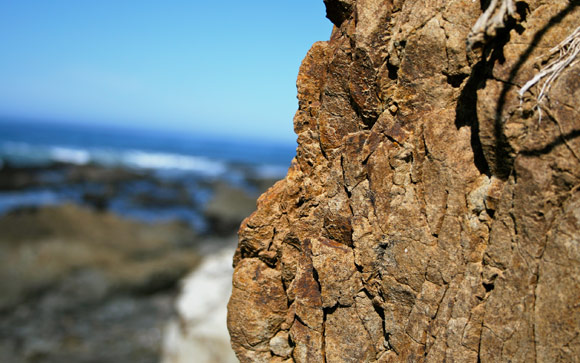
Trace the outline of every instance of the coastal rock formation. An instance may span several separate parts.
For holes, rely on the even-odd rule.
[[[540,104],[543,119],[539,120],[535,86],[520,101],[517,92],[551,58],[550,49],[560,43],[580,22],[579,2],[563,0],[529,0],[516,2],[515,13],[505,19],[505,25],[467,51],[466,36],[489,2],[466,0],[325,0],[328,16],[335,25],[329,41],[314,44],[301,65],[297,81],[299,108],[293,121],[298,138],[297,154],[286,176],[259,198],[257,210],[242,223],[234,262],[233,289],[228,309],[228,324],[234,350],[241,362],[508,361],[572,361],[580,356],[580,95],[579,63],[568,66],[552,84],[548,101]]]
[[[189,174],[165,175],[153,171],[89,164],[55,163],[22,165],[6,163],[0,168],[0,363],[101,362],[182,362],[213,363],[237,362],[226,327],[226,305],[231,292],[232,259],[237,241],[235,234],[241,221],[255,206],[254,191],[265,191],[271,179],[242,164],[230,173],[239,176],[237,185]],[[195,230],[191,225],[196,221],[207,229]],[[59,205],[61,198],[69,202]]]
[[[71,204],[64,205],[14,210],[0,218],[0,332],[0,362],[123,362],[127,361],[158,362],[161,352],[161,341],[166,323],[173,315],[173,301],[180,279],[199,264],[200,256],[194,245],[200,238],[185,224],[177,222],[146,224]]]

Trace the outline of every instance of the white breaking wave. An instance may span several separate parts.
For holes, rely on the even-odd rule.
[[[151,152],[147,152],[136,150],[126,151],[122,156],[123,164],[137,168],[150,169],[170,169],[188,171],[202,172],[209,175],[216,176],[226,172],[226,167],[223,163],[200,157],[190,156],[178,154]]]
[[[83,165],[89,163],[91,160],[91,156],[89,152],[85,150],[63,147],[52,147],[50,150],[50,154],[51,160],[60,162],[73,163],[71,164]]]
[[[199,173],[213,178],[227,173],[227,165],[223,162],[203,157],[172,153],[156,152],[141,150],[124,150],[105,148],[84,149],[65,146],[55,146],[33,145],[21,143],[6,142],[0,146],[0,158],[4,157],[7,161],[14,160],[30,164],[41,163],[62,162],[80,165],[85,165],[91,163],[108,166],[122,166],[140,169],[173,170]]]
[[[1,157],[4,157],[8,160],[15,160],[33,164],[35,163],[58,162],[64,162],[82,165],[91,161],[91,156],[89,151],[84,149],[61,146],[54,146],[32,145],[26,143],[14,142],[5,142],[0,147]]]

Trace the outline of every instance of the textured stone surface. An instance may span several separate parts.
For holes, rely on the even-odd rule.
[[[297,81],[299,108],[293,120],[299,146],[288,175],[259,198],[257,210],[242,223],[234,264],[234,288],[229,306],[229,325],[234,349],[242,362],[291,360],[296,362],[427,361],[573,361],[580,356],[580,125],[579,110],[580,98],[579,63],[565,70],[552,87],[549,103],[543,105],[541,124],[534,104],[535,88],[520,102],[516,93],[547,59],[547,51],[567,36],[580,23],[579,3],[562,0],[517,2],[518,14],[485,47],[467,52],[464,40],[483,9],[472,0],[355,0],[325,0],[328,16],[335,26],[329,41],[314,44],[301,65]]]

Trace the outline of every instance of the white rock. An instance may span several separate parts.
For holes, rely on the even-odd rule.
[[[184,279],[182,292],[176,303],[179,317],[168,324],[165,334],[164,343],[163,363],[187,363],[191,362],[202,363],[221,363],[238,362],[231,348],[229,334],[226,327],[227,309],[227,304],[231,291],[233,269],[232,264],[232,258],[235,248],[229,247],[205,257],[200,266]]]

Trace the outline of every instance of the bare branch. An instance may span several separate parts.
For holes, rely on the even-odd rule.
[[[505,21],[508,16],[514,17],[515,11],[514,0],[500,0],[491,0],[490,4],[482,15],[478,19],[472,28],[467,38],[467,45],[468,51],[476,44],[485,42],[486,38],[490,38],[495,36],[498,29],[505,27]]]
[[[555,47],[550,50],[548,56],[551,57],[558,53],[558,57],[549,62],[545,67],[522,87],[518,93],[521,103],[525,92],[545,78],[541,85],[540,90],[536,98],[536,104],[534,108],[538,108],[539,118],[539,122],[541,122],[542,115],[540,106],[542,102],[547,96],[553,83],[567,67],[571,67],[579,61],[577,58],[580,53],[580,26],[565,39]]]

